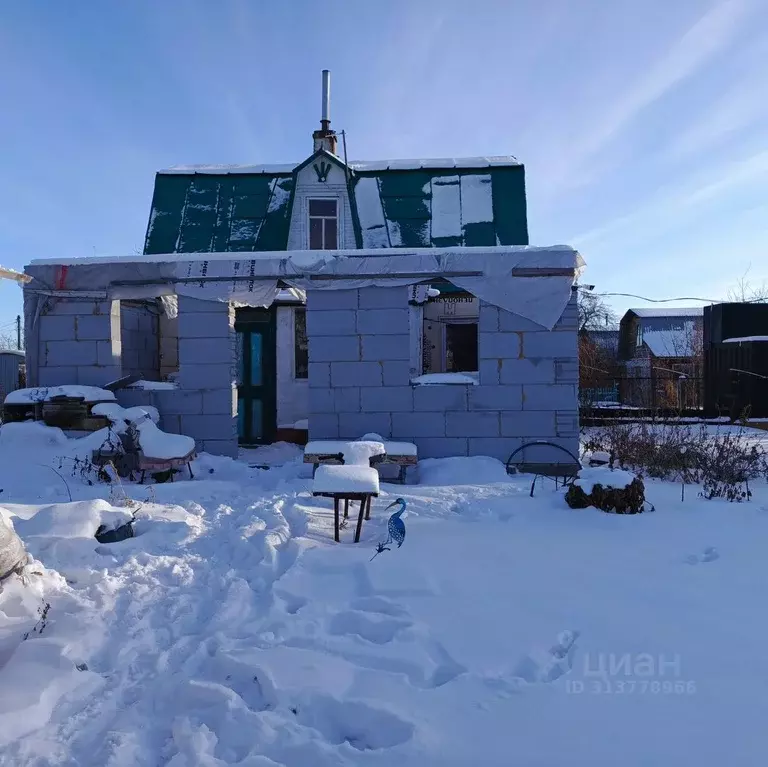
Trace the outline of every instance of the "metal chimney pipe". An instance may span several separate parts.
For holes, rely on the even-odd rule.
[[[330,70],[322,70],[322,111],[321,122],[323,130],[328,130],[330,122]]]

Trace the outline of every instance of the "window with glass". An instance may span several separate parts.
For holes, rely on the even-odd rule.
[[[306,310],[303,308],[298,308],[294,310],[294,375],[296,379],[308,379],[308,347],[306,329]]]
[[[309,248],[313,250],[334,250],[338,248],[338,205],[336,199],[310,199],[308,203],[309,209]]]

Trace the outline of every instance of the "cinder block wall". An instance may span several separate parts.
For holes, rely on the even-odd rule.
[[[160,380],[159,335],[159,323],[158,312],[146,304],[130,303],[122,301],[120,311],[121,316],[122,366],[123,375],[138,374],[147,380]]]
[[[39,364],[38,377],[34,385],[51,386],[75,384],[101,386],[120,377],[122,349],[119,301],[91,301],[58,300],[48,302],[39,316]]]
[[[442,457],[456,455],[489,455],[505,461],[516,448],[531,440],[549,440],[578,453],[578,409],[577,312],[574,294],[556,327],[550,332],[516,315],[481,302],[479,321],[479,385],[412,386],[410,382],[410,324],[406,288],[367,288],[353,291],[309,291],[307,298],[307,328],[309,343],[309,439],[355,439],[370,431],[387,438],[416,442],[421,457]],[[540,447],[526,451],[526,461],[568,461],[567,456],[554,449]]]
[[[167,431],[183,433],[196,439],[198,449],[216,454],[236,456],[238,451],[237,424],[236,359],[235,312],[232,306],[224,302],[200,300],[179,295],[178,330],[179,380],[180,390],[160,391],[154,393],[157,406],[162,415],[163,426]]]

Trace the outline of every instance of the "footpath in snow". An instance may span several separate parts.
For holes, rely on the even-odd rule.
[[[768,580],[764,551],[768,532],[768,491],[761,485],[748,505],[680,498],[679,486],[650,482],[646,491],[657,512],[628,516],[566,508],[562,492],[545,483],[529,498],[530,478],[507,478],[502,466],[488,458],[422,461],[419,486],[384,485],[357,546],[350,525],[334,545],[332,501],[311,496],[307,468],[286,448],[270,449],[283,465],[267,471],[204,454],[194,464],[195,481],[124,488],[139,504],[131,509],[108,486],[84,484],[59,458],[87,453],[89,440],[67,440],[58,430],[23,423],[0,429],[0,513],[12,523],[36,562],[3,583],[0,605],[0,765],[103,767],[218,766],[264,767],[534,765],[763,765],[768,741],[763,719],[768,673],[762,605]],[[400,495],[407,501],[407,539],[402,548],[371,558],[377,542],[386,539],[385,507]],[[100,545],[92,536],[98,524],[119,525],[136,513],[136,538]]]

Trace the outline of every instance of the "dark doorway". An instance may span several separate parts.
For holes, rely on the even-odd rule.
[[[464,323],[451,323],[445,325],[446,347],[446,372],[478,372],[478,325],[472,321]]]
[[[276,430],[276,316],[273,309],[237,309],[236,313],[238,408],[238,436],[240,444],[247,445],[267,444],[274,441]]]

